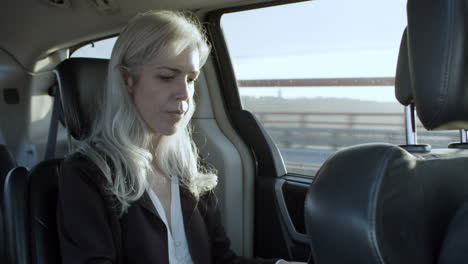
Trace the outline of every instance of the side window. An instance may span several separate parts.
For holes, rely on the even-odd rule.
[[[81,47],[72,53],[70,57],[76,57],[97,58],[101,58],[110,59],[112,51],[112,49],[116,41],[117,37],[112,37],[114,38],[110,38],[94,42]]]
[[[406,25],[406,0],[379,1],[371,0],[346,1],[342,0],[318,0],[224,14],[221,19],[221,25],[234,68],[243,108],[252,112],[261,122],[281,151],[289,173],[313,176],[324,161],[337,150],[351,145],[373,142],[386,142],[396,144],[405,144],[404,107],[397,102],[394,95],[394,79],[401,36]],[[419,123],[419,142],[429,144],[434,148],[447,146],[448,142],[457,140],[457,132],[425,132]]]

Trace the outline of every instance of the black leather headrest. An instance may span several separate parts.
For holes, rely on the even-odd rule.
[[[409,0],[407,5],[408,21],[408,34],[409,64],[411,76],[411,83],[416,110],[420,120],[426,129],[455,129],[468,128],[468,90],[465,83],[465,77],[467,73],[466,61],[466,28],[465,23],[466,1],[460,0],[435,0],[431,1],[417,0]]]
[[[81,140],[89,136],[93,120],[95,119],[106,83],[107,75],[108,59],[82,58],[72,58],[64,61],[57,66],[56,70],[62,101],[62,111],[60,117],[62,124],[67,127],[71,135],[77,140]]]
[[[413,102],[413,94],[411,84],[408,57],[407,32],[406,27],[402,36],[398,57],[396,73],[395,80],[395,97],[402,105],[407,106]]]

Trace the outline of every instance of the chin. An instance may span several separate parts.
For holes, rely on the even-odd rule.
[[[173,128],[168,128],[157,130],[157,133],[154,129],[153,131],[154,131],[158,134],[160,134],[164,136],[170,136],[175,134],[179,129],[176,127],[171,127]]]
[[[186,125],[184,125],[180,123],[177,123],[171,126],[159,127],[155,127],[151,128],[154,134],[157,134],[165,136],[171,136],[175,134],[181,130],[185,129]]]

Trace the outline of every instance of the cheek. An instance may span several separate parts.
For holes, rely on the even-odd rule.
[[[133,101],[141,116],[148,122],[148,119],[157,117],[157,110],[159,109],[159,105],[157,96],[157,92],[153,89],[144,86],[142,87],[137,87],[133,94]]]

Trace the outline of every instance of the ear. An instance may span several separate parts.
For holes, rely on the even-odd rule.
[[[127,88],[128,92],[131,93],[133,92],[134,84],[135,84],[134,79],[127,71],[123,71],[123,79],[124,83]]]

